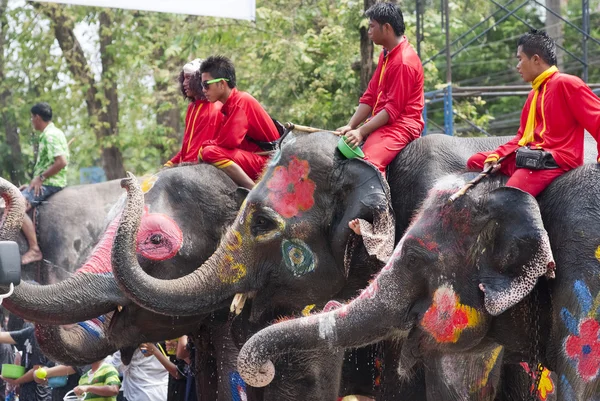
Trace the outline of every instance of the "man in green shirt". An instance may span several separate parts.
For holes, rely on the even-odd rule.
[[[22,193],[27,202],[26,212],[39,204],[53,194],[64,188],[67,184],[67,167],[69,156],[68,146],[64,133],[56,127],[52,121],[52,108],[46,103],[42,102],[34,105],[31,109],[31,119],[34,129],[41,132],[37,158],[34,170],[34,176],[29,185],[21,187]],[[34,224],[26,213],[21,227],[29,245],[29,249],[22,257],[21,264],[28,264],[42,259],[42,254],[37,241]]]
[[[104,359],[92,363],[91,369],[80,378],[78,386],[74,388],[74,392],[78,397],[84,393],[87,395],[82,400],[109,401],[116,401],[121,383],[118,372],[115,367],[108,363],[104,363]]]

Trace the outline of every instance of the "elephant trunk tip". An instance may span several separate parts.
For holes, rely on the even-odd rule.
[[[268,360],[268,361],[264,363],[257,370],[257,365],[247,362],[242,363],[238,363],[238,369],[241,376],[245,382],[249,385],[253,387],[265,387],[271,383],[275,375],[275,369],[274,365],[272,361]]]
[[[133,183],[135,176],[131,172],[127,172],[127,177],[122,179],[121,182],[121,187],[127,189],[129,189]]]

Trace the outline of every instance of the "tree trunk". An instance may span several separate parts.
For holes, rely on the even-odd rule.
[[[110,47],[112,40],[110,11],[102,11],[99,18],[100,32],[100,44],[102,67],[102,74],[101,78],[105,101],[99,95],[98,84],[95,80],[81,46],[74,33],[74,22],[66,12],[67,7],[50,3],[31,3],[51,19],[55,35],[74,80],[78,81],[83,88],[87,88],[85,94],[86,104],[91,126],[94,130],[101,153],[103,167],[109,180],[125,177],[125,172],[122,155],[119,149],[115,147],[110,139],[118,135],[118,127],[119,109],[116,76],[112,70],[114,59]]]
[[[10,106],[12,103],[11,99],[12,95],[11,91],[6,88],[0,88],[0,114],[2,118],[5,130],[6,142],[10,149],[10,154],[8,163],[11,182],[18,184],[23,183],[25,178],[21,148],[18,127],[15,115]],[[7,8],[8,0],[0,0],[0,83],[5,82],[5,61],[4,57],[8,22],[5,15]]]
[[[550,37],[554,39],[558,45],[562,46],[564,42],[564,22],[550,11],[546,10],[546,31]],[[562,16],[561,7],[563,0],[546,0],[546,6],[559,16]],[[564,66],[564,51],[557,47],[557,67],[562,70]]]
[[[368,38],[368,27],[360,27],[360,51],[361,55],[360,74],[360,82],[361,94],[365,91],[373,74],[374,68],[373,58],[374,48],[373,42]],[[364,10],[366,11],[370,7],[376,3],[376,0],[364,0]]]

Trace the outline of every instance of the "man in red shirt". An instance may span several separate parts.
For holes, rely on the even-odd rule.
[[[279,138],[279,133],[272,119],[261,106],[258,101],[249,94],[237,90],[234,64],[227,58],[222,56],[214,56],[206,59],[200,69],[204,94],[209,101],[213,103],[219,101],[223,104],[221,111],[224,116],[221,124],[214,138],[203,143],[200,152],[199,157],[205,162],[210,163],[224,170],[236,184],[249,189],[253,188],[268,159],[259,145],[262,142],[273,142]]]
[[[202,59],[196,59],[186,64],[185,64],[179,76],[180,89],[185,98],[189,100],[185,121],[185,128],[182,146],[180,151],[164,165],[167,167],[172,167],[185,162],[189,162],[194,163],[198,161],[198,154],[202,143],[213,138],[222,118],[220,102],[212,103],[206,100],[201,87],[201,77],[199,71]]]
[[[467,167],[471,170],[480,170],[490,167],[510,177],[506,185],[518,188],[535,196],[541,193],[553,180],[566,172],[583,164],[584,129],[590,132],[597,142],[600,138],[600,100],[580,78],[571,75],[560,73],[556,67],[556,44],[545,32],[533,30],[519,38],[517,53],[518,63],[516,67],[525,82],[532,82],[532,88],[522,112],[519,130],[514,138],[494,151],[477,153],[468,160]],[[516,166],[516,150],[522,147],[528,147],[535,150],[549,152],[549,168],[543,169],[520,168]]]
[[[384,50],[380,55],[378,65],[366,91],[360,99],[358,108],[347,125],[338,129],[345,136],[348,144],[356,146],[365,141],[363,148],[365,159],[372,163],[384,174],[386,167],[407,144],[419,137],[424,126],[422,115],[424,104],[424,74],[420,59],[404,35],[405,27],[402,13],[399,7],[391,3],[378,3],[369,8],[364,14],[370,19],[368,34],[375,44],[383,46]]]

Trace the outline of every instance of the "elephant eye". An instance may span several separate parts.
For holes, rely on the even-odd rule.
[[[273,230],[277,227],[276,223],[269,218],[262,215],[256,215],[252,222],[251,230],[253,235],[260,235]]]
[[[157,245],[161,243],[163,238],[161,234],[153,234],[150,238],[150,242],[153,244]]]

